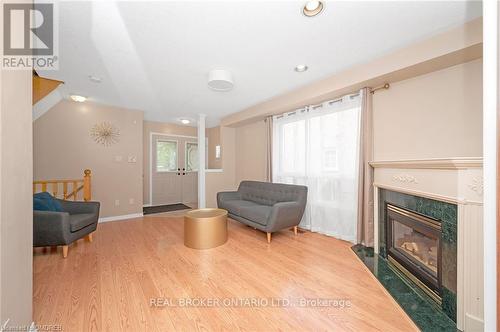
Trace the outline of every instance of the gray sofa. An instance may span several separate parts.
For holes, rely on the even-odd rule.
[[[267,233],[267,239],[270,243],[272,233],[286,228],[294,227],[295,234],[297,234],[297,226],[300,222],[304,212],[307,200],[307,186],[251,181],[242,181],[239,186],[238,191],[230,192],[219,192],[217,195],[217,201],[218,207],[227,210],[229,217],[250,226],[263,231]]]
[[[67,257],[68,251],[68,246],[75,241],[86,236],[89,241],[92,242],[92,233],[96,230],[99,216],[100,202],[90,202],[68,201],[58,199],[57,201],[61,204],[63,212],[49,211],[33,211],[34,218],[33,221],[33,247],[56,246],[63,246],[63,258]]]

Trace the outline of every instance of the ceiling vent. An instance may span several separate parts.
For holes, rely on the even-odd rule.
[[[208,85],[212,90],[219,91],[228,91],[232,89],[234,85],[231,72],[221,69],[210,70],[208,77]]]

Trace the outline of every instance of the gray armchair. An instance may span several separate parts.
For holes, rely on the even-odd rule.
[[[92,233],[96,230],[99,216],[100,202],[88,202],[58,200],[62,207],[63,212],[47,211],[34,210],[33,229],[33,247],[54,246],[63,246],[63,258],[67,257],[69,245],[75,241],[86,236],[88,241],[92,242]]]
[[[296,235],[297,233],[297,226],[301,221],[305,208],[307,200],[307,187],[298,185],[293,185],[252,181],[241,181],[238,191],[228,192],[221,192],[217,194],[217,201],[218,207],[227,210],[230,217],[238,221],[267,233],[267,239],[270,243],[272,233],[282,229],[293,227]]]

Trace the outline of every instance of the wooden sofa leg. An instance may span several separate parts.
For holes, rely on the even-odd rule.
[[[63,247],[62,245],[63,253],[63,258],[66,258],[68,254],[69,245],[68,247],[68,245],[64,245]]]
[[[296,226],[294,226],[294,233],[296,237],[298,233],[298,227]]]
[[[93,240],[93,233],[91,233],[87,235],[86,238],[88,242],[92,242]]]
[[[272,233],[267,232],[267,242],[270,243],[271,241],[271,235]]]

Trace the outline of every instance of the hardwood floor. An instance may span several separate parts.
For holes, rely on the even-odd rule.
[[[224,245],[210,250],[194,250],[183,246],[183,221],[181,217],[160,215],[140,218],[130,221],[100,223],[92,243],[82,240],[71,246],[66,260],[54,249],[44,251],[41,247],[34,252],[34,321],[40,325],[56,325],[64,331],[190,331],[251,330],[256,331],[287,330],[384,331],[414,331],[418,329],[352,252],[348,243],[314,233],[285,231],[274,233],[270,245],[266,240],[266,234],[232,221],[229,224],[229,241]],[[219,301],[219,306],[183,306],[181,301],[188,298]],[[299,301],[303,298],[341,300],[345,303],[331,301],[329,306],[303,306]],[[294,306],[278,305],[278,299],[289,299]],[[166,306],[167,299],[177,307]],[[228,306],[228,301],[241,306]]]

